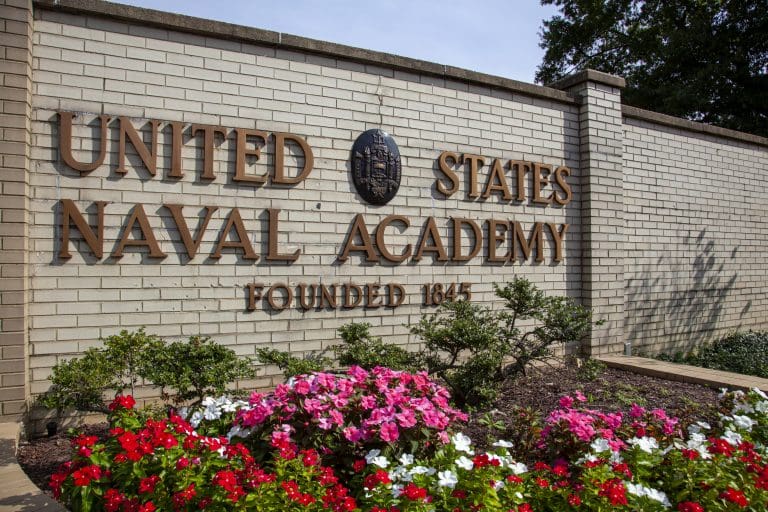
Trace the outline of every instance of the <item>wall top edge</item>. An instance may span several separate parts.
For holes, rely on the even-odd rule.
[[[626,88],[626,82],[624,78],[619,76],[613,75],[592,69],[584,69],[567,76],[547,86],[562,90],[566,90],[584,82],[595,82],[621,89]]]
[[[221,39],[233,40],[288,50],[304,52],[349,61],[437,77],[492,88],[576,106],[577,101],[572,95],[560,90],[446,65],[324,41],[218,21],[97,0],[34,0],[34,8],[108,18]]]
[[[768,147],[768,138],[752,134],[724,128],[703,123],[688,120],[627,105],[622,105],[622,115],[626,117],[650,122],[670,127],[678,128],[690,131],[707,134],[762,146]]]

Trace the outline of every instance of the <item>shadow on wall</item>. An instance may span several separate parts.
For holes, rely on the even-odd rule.
[[[724,312],[726,299],[734,287],[737,277],[735,270],[730,276],[725,274],[722,256],[717,253],[714,240],[706,237],[706,228],[695,237],[689,235],[682,238],[676,248],[683,251],[683,257],[664,253],[652,264],[639,265],[641,269],[627,280],[626,312],[624,330],[628,341],[632,343],[634,353],[655,353],[661,351],[687,352],[704,343],[714,340],[720,332],[719,323]],[[748,304],[742,311],[742,315],[750,308]],[[735,256],[738,246],[731,253],[731,257]]]

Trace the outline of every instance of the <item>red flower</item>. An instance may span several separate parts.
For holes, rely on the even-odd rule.
[[[309,467],[318,465],[319,461],[319,456],[315,450],[310,449],[308,450],[304,450],[300,453],[303,455],[302,462],[305,467]]]
[[[726,500],[731,502],[743,508],[748,506],[749,502],[743,492],[739,490],[729,487],[727,487],[726,491],[720,494],[719,497]]]
[[[704,508],[700,504],[696,502],[680,502],[677,507],[678,512],[704,512]]]
[[[376,473],[366,476],[364,480],[364,487],[369,490],[372,490],[380,484],[385,485],[391,483],[391,481],[386,471],[382,469],[378,469]]]
[[[710,453],[724,455],[729,458],[733,453],[734,449],[728,442],[722,439],[718,438],[709,438],[711,445],[707,448]]]
[[[110,411],[114,411],[118,409],[123,408],[128,410],[133,409],[136,403],[134,399],[131,395],[118,395],[108,406]]]
[[[355,473],[358,473],[364,469],[366,464],[366,461],[362,459],[357,459],[353,464],[353,469]]]
[[[196,495],[195,486],[194,482],[185,489],[174,494],[173,499],[174,506],[179,509],[183,509],[186,504],[189,503]]]
[[[152,502],[153,501],[148,501],[139,508],[139,512],[153,512],[157,510],[155,506]]]
[[[214,485],[218,485],[228,492],[233,492],[237,487],[237,479],[235,474],[231,471],[221,470],[214,476],[213,481]]]
[[[506,477],[506,479],[509,483],[518,484],[522,484],[524,480],[520,477],[516,475],[510,475]]]
[[[402,490],[402,495],[411,500],[415,501],[419,500],[423,500],[427,498],[427,489],[423,488],[417,486],[410,481]]]
[[[160,479],[158,475],[153,475],[149,477],[142,478],[139,484],[138,492],[141,494],[150,493],[154,492],[155,487],[159,483]]]
[[[627,505],[626,489],[622,481],[618,478],[614,478],[600,484],[599,496],[606,497],[613,506],[623,505]]]
[[[567,498],[567,502],[572,506],[574,507],[578,507],[581,503],[581,499],[578,495],[574,494],[570,494]]]
[[[72,473],[73,478],[75,486],[88,486],[92,480],[97,480],[101,478],[102,472],[100,467],[96,465],[91,465],[82,468]]]
[[[500,460],[493,458],[492,460],[487,454],[483,453],[473,458],[474,467],[478,469],[488,465],[495,466],[500,466]]]
[[[699,452],[695,450],[687,449],[683,449],[682,452],[683,457],[684,457],[690,460],[695,460],[699,458]]]
[[[122,504],[125,500],[125,496],[120,493],[117,489],[110,488],[105,492],[104,497],[104,510],[107,512],[118,512]]]
[[[523,503],[517,507],[517,512],[533,512],[533,509],[531,505],[527,503]]]

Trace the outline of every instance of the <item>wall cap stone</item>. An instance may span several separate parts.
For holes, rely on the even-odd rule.
[[[570,89],[574,86],[588,81],[602,84],[622,89],[626,87],[626,82],[624,78],[619,76],[613,75],[592,69],[585,69],[572,74],[550,84],[549,87],[564,90]]]
[[[370,50],[218,21],[97,0],[34,0],[35,8],[103,17],[165,29],[191,33],[213,38],[233,40],[288,50],[297,50],[343,60],[385,67],[483,86],[572,105],[577,105],[576,99],[564,91],[446,65]]]
[[[662,125],[716,136],[763,146],[768,146],[768,138],[744,132],[724,128],[712,125],[688,120],[627,105],[622,105],[622,115],[625,117],[646,121]]]

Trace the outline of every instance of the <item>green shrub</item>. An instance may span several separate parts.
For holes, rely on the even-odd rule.
[[[295,356],[288,352],[275,349],[263,348],[257,350],[257,359],[261,362],[267,364],[273,364],[282,370],[285,377],[289,378],[297,375],[323,371],[331,366],[333,362],[331,359],[324,356],[324,352],[308,354],[302,357]]]
[[[206,395],[217,396],[221,394],[227,389],[227,385],[239,379],[255,377],[255,371],[248,359],[239,358],[231,349],[216,343],[209,337],[191,336],[187,342],[179,341],[168,344],[161,350],[152,355],[144,376],[155,385],[160,387],[164,398],[171,398],[178,404],[192,399],[194,404],[200,403]],[[170,396],[167,392],[168,387],[176,391]]]
[[[461,405],[480,405],[494,399],[500,385],[506,378],[525,371],[526,367],[534,361],[551,357],[553,344],[580,340],[591,327],[591,311],[566,297],[548,297],[531,282],[523,278],[517,278],[503,287],[494,284],[496,295],[505,301],[506,311],[493,312],[486,308],[463,301],[443,303],[435,314],[423,315],[420,322],[410,330],[425,341],[425,350],[423,359],[430,374],[437,374],[447,383],[455,400]],[[520,328],[519,321],[534,320],[532,327]]]
[[[208,338],[191,337],[188,342],[175,342],[167,345],[160,337],[148,334],[142,328],[134,332],[124,330],[103,340],[103,348],[89,348],[81,357],[57,363],[52,370],[50,389],[39,397],[38,402],[45,407],[60,410],[71,407],[83,411],[107,412],[107,402],[117,394],[128,388],[133,396],[137,384],[143,381],[147,385],[161,387],[163,398],[181,402],[193,399],[202,400],[206,394],[222,393],[228,384],[238,379],[252,377],[255,373],[249,360],[238,358],[232,350],[217,344]],[[171,395],[166,392],[168,387],[176,391]]]
[[[420,367],[418,355],[409,352],[400,346],[384,343],[381,337],[370,335],[370,324],[353,322],[340,327],[338,331],[343,343],[332,348],[341,366],[349,366],[356,365],[368,370],[378,366],[386,367],[397,370],[414,371]]]
[[[656,357],[660,359],[714,369],[761,377],[768,378],[768,331],[750,331],[733,333],[711,344],[702,346],[697,350],[687,355],[675,354],[671,356],[662,354]]]

